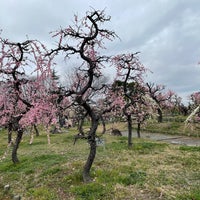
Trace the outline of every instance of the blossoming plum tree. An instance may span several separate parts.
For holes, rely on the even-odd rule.
[[[53,33],[53,37],[58,37],[58,43],[57,47],[51,50],[47,55],[56,55],[60,53],[65,53],[65,57],[68,58],[76,55],[83,63],[79,66],[76,69],[72,83],[66,92],[66,96],[70,96],[74,103],[84,108],[91,120],[91,126],[89,131],[86,137],[90,146],[90,151],[86,162],[83,171],[83,178],[86,183],[91,180],[90,174],[90,170],[96,154],[96,132],[101,115],[108,110],[100,110],[95,102],[97,97],[94,96],[94,93],[97,94],[101,91],[104,91],[106,87],[103,83],[97,87],[94,83],[94,80],[98,80],[102,75],[102,68],[104,68],[104,64],[109,60],[109,56],[100,55],[98,51],[104,47],[104,40],[111,40],[116,37],[115,33],[106,29],[101,28],[101,25],[105,22],[110,20],[110,17],[105,16],[104,11],[95,11],[88,12],[84,18],[80,19],[75,15],[74,26],[68,26],[67,28],[58,30]]]
[[[146,69],[142,64],[139,59],[137,55],[139,53],[134,53],[136,54],[123,54],[113,57],[113,62],[117,69],[117,77],[115,82],[113,86],[114,91],[120,96],[122,97],[123,105],[124,106],[121,106],[123,113],[126,117],[128,124],[128,146],[131,147],[132,145],[132,116],[135,115],[140,122],[143,116],[144,117],[145,112],[139,112],[139,108],[141,111],[141,105],[145,103],[145,98],[144,100],[145,93],[145,89],[143,81],[143,76],[146,71]]]
[[[195,92],[191,94],[190,97],[191,103],[194,108],[196,108],[200,103],[200,92]]]
[[[52,61],[52,57],[45,58],[46,50],[44,45],[37,41],[33,40],[28,40],[24,42],[19,43],[11,42],[6,39],[0,38],[0,49],[1,47],[0,56],[0,91],[1,89],[0,98],[0,125],[8,128],[9,132],[16,131],[16,139],[13,147],[12,154],[12,161],[15,163],[19,162],[17,155],[17,150],[21,141],[25,127],[33,125],[37,123],[41,123],[50,124],[55,122],[55,112],[54,106],[48,98],[53,98],[48,95],[47,81],[49,80],[51,73]],[[35,76],[35,80],[33,82],[29,77],[30,73]]]
[[[164,109],[169,108],[173,106],[173,98],[175,97],[175,93],[173,91],[169,90],[165,92],[165,86],[163,85],[156,85],[153,83],[147,83],[148,92],[151,98],[155,101],[157,105],[158,121],[160,124],[163,120],[163,113],[162,109]]]
[[[190,102],[191,112],[185,121],[185,125],[189,127],[193,130],[196,124],[197,125],[199,123],[200,119],[200,92],[195,92],[190,95],[191,104]]]

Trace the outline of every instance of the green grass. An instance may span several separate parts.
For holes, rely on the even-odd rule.
[[[23,139],[18,152],[20,163],[14,165],[11,161],[11,148],[6,158],[0,161],[0,199],[4,200],[13,199],[13,196],[19,194],[24,200],[61,200],[65,199],[72,200],[95,200],[97,199],[108,200],[112,199],[117,200],[125,199],[150,200],[200,200],[200,158],[199,147],[191,147],[175,145],[152,141],[145,139],[134,139],[132,148],[127,147],[127,137],[115,137],[107,134],[103,136],[106,143],[105,147],[98,147],[95,161],[91,170],[91,174],[93,182],[85,184],[82,179],[82,169],[87,158],[89,148],[86,140],[79,140],[73,146],[73,135],[77,132],[73,128],[67,133],[51,135],[51,144],[47,145],[47,137],[43,132],[39,137],[35,137],[33,144],[29,144],[30,135],[24,135]],[[5,132],[1,130],[0,149],[0,160],[6,149],[7,138]],[[10,190],[4,192],[4,185],[10,184]]]
[[[192,191],[188,191],[183,194],[178,196],[176,199],[177,200],[200,200],[200,194],[199,190],[194,190]]]
[[[146,120],[144,124],[141,125],[141,131],[145,132],[156,133],[160,133],[172,135],[183,135],[188,136],[199,137],[200,136],[199,131],[200,131],[200,127],[199,123],[192,123],[187,125],[184,123],[187,117],[188,116],[165,116],[164,114],[163,118],[163,122],[162,123],[158,123],[156,119],[157,118]],[[109,129],[112,127],[117,128],[122,131],[126,131],[127,129],[127,124],[123,122],[119,122],[121,123],[115,123],[107,125],[107,129]],[[137,126],[137,124],[133,119],[133,129],[136,130]]]
[[[186,126],[184,122],[184,121],[186,118],[187,117],[179,116],[174,116],[176,117],[171,117],[170,120],[164,118],[163,122],[161,123],[157,123],[155,119],[153,120],[146,121],[146,125],[142,125],[142,130],[148,132],[157,133],[161,133],[173,135],[183,135],[190,136],[199,137],[199,124],[190,124]]]
[[[199,151],[200,153],[200,146],[180,146],[180,150],[187,151],[191,151],[191,152],[195,151]]]

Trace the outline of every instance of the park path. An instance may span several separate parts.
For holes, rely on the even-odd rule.
[[[156,133],[151,133],[141,132],[141,138],[147,138],[152,140],[165,142],[173,144],[183,145],[192,146],[200,146],[200,138],[198,137],[192,137],[176,135],[171,135]],[[127,136],[128,135],[127,131],[125,131],[121,133],[123,136]],[[136,132],[133,132],[133,138],[136,138],[137,136]]]

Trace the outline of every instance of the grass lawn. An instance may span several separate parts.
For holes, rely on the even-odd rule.
[[[175,117],[168,118],[164,117],[163,122],[164,123],[157,123],[155,119],[154,120],[150,120],[142,126],[143,131],[156,133],[154,132],[160,133],[174,135],[183,135],[196,137],[200,137],[200,124],[198,123],[185,124],[184,122],[186,119],[186,117],[182,116],[173,116]]]
[[[105,143],[105,148],[101,146],[97,148],[97,155],[91,171],[93,182],[86,184],[82,182],[82,176],[81,172],[87,157],[89,148],[87,142],[83,140],[79,140],[73,146],[73,136],[77,131],[71,128],[67,133],[51,135],[51,144],[47,145],[47,137],[43,132],[39,137],[35,137],[33,144],[29,145],[30,135],[24,135],[23,139],[18,152],[20,163],[15,165],[11,161],[11,149],[8,150],[6,158],[1,159],[6,149],[7,136],[5,132],[1,130],[0,147],[0,199],[4,200],[9,199],[13,199],[13,195],[20,195],[23,200],[79,200],[83,199],[88,200],[95,200],[99,199],[106,200],[190,200],[200,200],[200,147],[191,147],[175,145],[141,139],[134,139],[134,146],[130,149],[127,148],[127,137],[115,137],[107,134],[103,136]],[[10,184],[10,189],[5,191],[4,186]]]

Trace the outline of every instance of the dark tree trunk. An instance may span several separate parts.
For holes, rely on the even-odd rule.
[[[139,139],[141,137],[140,133],[141,127],[141,123],[139,121],[137,124],[137,135]]]
[[[18,130],[17,133],[17,135],[15,143],[13,147],[12,154],[12,159],[13,163],[18,163],[19,161],[18,157],[17,156],[17,151],[22,138],[23,132],[22,130]]]
[[[84,119],[82,117],[79,121],[78,126],[78,130],[81,135],[84,135],[83,127],[84,121]]]
[[[157,111],[158,111],[158,123],[162,123],[163,121],[162,111],[159,107]]]
[[[83,115],[82,115],[78,123],[78,128],[79,132],[81,135],[85,135],[84,131],[83,130],[84,121],[88,114],[88,112],[87,112]]]
[[[90,147],[90,151],[85,165],[83,171],[83,178],[84,182],[90,182],[91,180],[90,174],[90,170],[91,168],[96,155],[96,142],[95,138],[96,136],[96,132],[98,125],[99,119],[95,117],[96,118],[92,119],[92,123],[88,138],[88,140]]]
[[[106,130],[106,125],[103,117],[101,116],[102,125],[103,127],[102,134],[105,134]]]
[[[131,115],[127,115],[128,129],[128,147],[132,147],[132,122]]]
[[[39,137],[39,132],[37,126],[34,124],[33,126],[37,137],[38,135]]]
[[[9,124],[8,129],[8,144],[11,144],[12,142],[12,128]]]
[[[59,124],[60,128],[63,128],[66,123],[65,117],[61,114],[58,116],[59,120]]]

